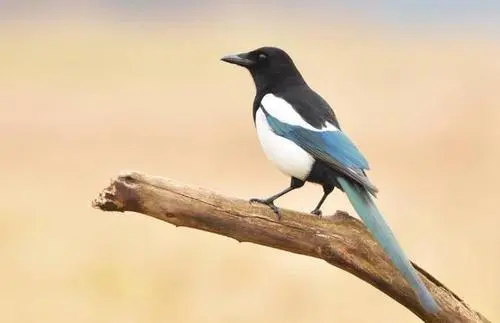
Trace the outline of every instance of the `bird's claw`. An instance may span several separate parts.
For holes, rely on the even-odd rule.
[[[310,213],[319,217],[323,216],[322,215],[322,211],[320,209],[316,209],[314,210]]]
[[[252,198],[248,201],[250,201],[250,203],[257,203],[266,205],[271,208],[276,215],[279,221],[281,218],[281,217],[279,209],[274,203],[274,201],[266,199]]]

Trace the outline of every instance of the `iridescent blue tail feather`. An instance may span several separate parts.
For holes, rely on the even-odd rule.
[[[436,302],[426,287],[418,276],[415,270],[401,248],[394,235],[376,206],[367,190],[359,184],[354,184],[341,177],[337,177],[339,182],[354,208],[365,224],[371,233],[387,253],[394,264],[416,293],[419,299],[426,311],[433,313],[437,312],[439,308]]]

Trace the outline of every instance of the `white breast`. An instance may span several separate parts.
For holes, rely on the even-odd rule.
[[[259,108],[256,112],[256,116],[255,120],[258,137],[262,148],[267,158],[275,164],[283,173],[300,179],[305,180],[310,172],[314,163],[314,158],[308,153],[291,141],[277,135],[272,131],[262,110]]]

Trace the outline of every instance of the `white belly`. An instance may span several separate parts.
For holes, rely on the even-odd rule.
[[[288,139],[279,136],[273,133],[262,110],[258,109],[256,113],[256,118],[255,120],[258,137],[262,148],[267,158],[275,164],[283,173],[300,179],[305,180],[310,172],[314,163],[314,159],[311,155]]]

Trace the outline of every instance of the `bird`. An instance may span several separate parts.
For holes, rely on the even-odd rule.
[[[383,248],[395,266],[412,288],[426,311],[436,313],[439,309],[437,303],[417,274],[389,226],[373,201],[377,197],[378,189],[369,179],[366,173],[370,168],[367,160],[342,129],[333,110],[324,98],[310,87],[288,53],[279,47],[265,46],[250,51],[222,56],[221,61],[245,68],[250,73],[256,89],[252,113],[258,139],[265,155],[281,172],[290,177],[290,183],[288,187],[267,198],[251,198],[250,202],[268,205],[280,218],[279,209],[274,203],[278,198],[294,190],[303,187],[306,182],[322,185],[323,195],[311,213],[321,217],[321,208],[327,197],[336,188],[345,193],[356,212],[364,222],[371,234]]]

